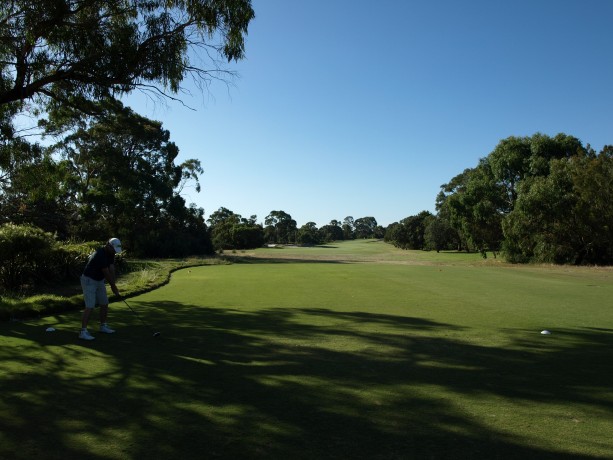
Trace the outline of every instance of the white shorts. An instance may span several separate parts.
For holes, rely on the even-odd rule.
[[[92,310],[97,305],[108,305],[109,302],[106,290],[105,280],[97,281],[90,278],[84,275],[81,275],[80,279],[84,297],[85,307]]]

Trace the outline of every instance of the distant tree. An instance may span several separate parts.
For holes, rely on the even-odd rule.
[[[251,249],[259,247],[264,243],[264,231],[261,225],[257,224],[255,214],[248,219],[243,218],[226,208],[223,207],[213,213],[208,220],[211,237],[214,246],[216,250],[231,249]]]
[[[586,264],[613,265],[613,145],[605,145],[598,155],[594,156],[589,153],[583,158],[579,156],[571,159],[574,189],[578,196],[578,205],[576,211],[582,224],[581,229],[582,236],[574,235],[578,239],[576,263]]]
[[[265,218],[266,232],[266,237],[269,242],[280,243],[294,243],[296,240],[297,222],[292,219],[291,215],[283,211],[271,211],[269,215]]]
[[[431,213],[427,211],[423,211],[415,216],[411,216],[401,220],[401,221],[388,226],[385,236],[385,241],[389,242],[398,247],[404,249],[424,249],[425,245],[425,225],[428,218],[432,217]]]
[[[487,157],[480,160],[478,166],[466,170],[441,187],[441,192],[437,198],[437,210],[460,235],[461,244],[467,248],[476,249],[485,255],[487,250],[498,251],[503,243],[502,223],[506,217],[515,207],[522,183],[536,177],[548,177],[551,161],[586,154],[586,150],[576,138],[563,134],[557,134],[554,138],[538,133],[530,137],[510,137],[501,141]]]
[[[455,227],[452,223],[452,211],[447,200],[451,194],[444,193],[454,189],[453,188],[447,189],[445,184],[437,195],[435,202],[435,208],[437,212],[436,218],[444,222],[449,228],[450,238],[453,242],[453,247],[451,248],[460,251],[469,247],[466,239],[460,231],[458,227]]]
[[[240,215],[235,214],[227,208],[222,207],[212,213],[207,221],[212,242],[216,250],[230,249],[234,248],[233,235],[233,228],[240,223]]]
[[[354,219],[352,216],[347,216],[343,221],[342,227],[343,233],[343,239],[345,240],[349,240],[354,238],[355,237],[354,230],[355,229],[354,224],[355,224]]]
[[[385,235],[386,231],[386,228],[380,225],[377,225],[374,230],[374,238],[381,239],[383,239]]]
[[[450,225],[459,235],[460,243],[458,250],[470,250],[469,241],[462,228],[462,212],[458,208],[458,197],[462,195],[466,188],[467,179],[472,169],[468,168],[461,173],[453,177],[449,183],[441,185],[441,189],[436,198],[436,208],[438,215],[446,219]]]
[[[232,211],[224,207],[220,207],[218,210],[213,212],[207,220],[210,230],[221,224],[227,221],[231,221],[240,222],[240,215],[236,214]]]
[[[303,245],[315,245],[320,243],[319,234],[316,224],[313,222],[309,222],[304,225],[298,229],[297,234],[296,242]]]
[[[233,227],[232,236],[233,245],[238,249],[254,249],[260,247],[264,244],[264,232],[261,225],[242,222],[241,223]]]
[[[319,239],[323,242],[339,241],[344,239],[344,233],[341,227],[341,223],[336,220],[332,220],[329,224],[322,226],[319,230]]]
[[[377,225],[377,220],[373,217],[364,217],[354,220],[354,232],[356,238],[374,238]]]
[[[388,243],[393,244],[396,240],[397,239],[400,226],[399,222],[394,222],[387,226],[386,231],[384,237],[384,242]]]
[[[459,240],[457,232],[452,228],[447,219],[438,215],[434,216],[430,216],[424,220],[424,240],[425,248],[428,249],[439,251],[447,249],[457,249],[459,246]]]

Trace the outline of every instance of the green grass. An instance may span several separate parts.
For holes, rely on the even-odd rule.
[[[378,242],[359,241],[330,244],[334,247],[266,249],[234,254],[240,263],[189,268],[175,272],[169,285],[131,299],[129,304],[163,334],[158,340],[121,304],[112,305],[111,319],[118,332],[86,344],[76,339],[79,311],[29,321],[0,324],[0,457],[121,459],[126,458],[272,458],[295,459],[346,458],[382,459],[463,458],[523,458],[580,459],[613,458],[613,398],[611,352],[613,348],[612,269],[538,266],[512,266],[473,254],[406,252]],[[542,329],[551,329],[552,335],[540,335]],[[46,334],[49,325],[58,331]]]

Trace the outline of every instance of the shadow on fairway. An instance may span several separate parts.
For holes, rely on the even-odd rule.
[[[224,256],[233,263],[240,264],[317,264],[335,264],[352,263],[346,260],[324,259],[306,259],[286,257],[269,257],[235,256]]]
[[[205,308],[168,302],[151,304],[140,302],[137,307],[162,331],[163,341],[155,339],[125,311],[116,317],[126,322],[115,336],[100,336],[92,343],[77,342],[72,331],[47,336],[23,322],[8,329],[7,336],[22,338],[20,348],[0,347],[0,360],[15,371],[1,377],[2,387],[0,457],[14,445],[13,458],[129,458],[133,459],[204,458],[318,459],[329,458],[366,459],[454,458],[465,459],[593,459],[598,457],[567,454],[533,448],[526,439],[516,438],[468,416],[449,399],[449,394],[494,395],[526,403],[565,402],[599,406],[610,412],[612,403],[598,398],[610,385],[610,351],[613,346],[612,331],[573,331],[578,346],[570,348],[526,340],[515,349],[485,348],[428,333],[442,327],[453,332],[453,326],[416,318],[304,308],[273,308],[250,313],[237,309]],[[414,389],[445,388],[444,396]],[[77,357],[87,371],[74,365]]]

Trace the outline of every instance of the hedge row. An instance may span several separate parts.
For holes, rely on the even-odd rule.
[[[0,226],[0,292],[17,292],[25,288],[30,288],[47,283],[59,283],[77,280],[81,273],[90,254],[103,243],[97,242],[73,243],[58,242],[52,234],[30,225],[17,225],[8,223]],[[123,260],[119,255],[115,260],[119,266]]]

